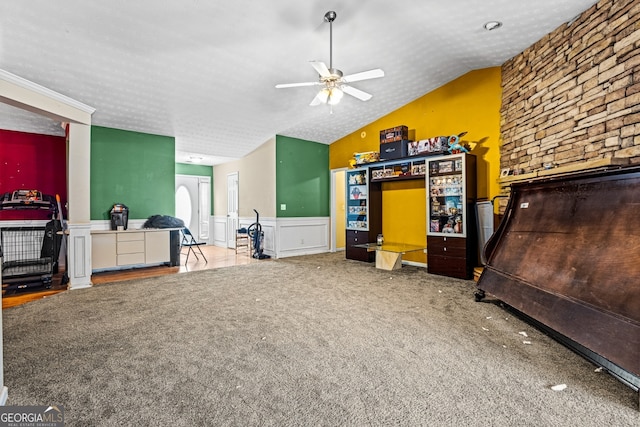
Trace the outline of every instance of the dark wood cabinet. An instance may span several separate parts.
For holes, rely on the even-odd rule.
[[[346,258],[368,262],[375,262],[375,252],[367,252],[367,248],[358,248],[353,245],[375,242],[378,234],[382,233],[382,195],[380,183],[371,183],[370,169],[365,167],[348,171],[346,175],[346,246]]]
[[[475,216],[476,187],[476,158],[470,154],[455,154],[453,155],[440,156],[427,160],[426,170],[427,212],[427,261],[429,273],[465,279],[473,278],[473,270],[478,262],[476,214]]]
[[[354,245],[368,243],[375,240],[375,236],[372,241],[368,231],[350,230],[346,230],[346,258],[360,261],[371,262],[375,261],[375,252],[370,252],[365,248],[354,247]]]
[[[430,273],[465,279],[470,279],[473,275],[473,270],[475,266],[475,252],[472,248],[476,246],[468,243],[467,238],[456,237],[428,236],[427,239],[428,264],[428,272]]]

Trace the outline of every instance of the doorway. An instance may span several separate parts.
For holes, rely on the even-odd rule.
[[[236,248],[236,231],[239,227],[239,218],[238,214],[239,204],[239,189],[238,172],[234,172],[227,175],[227,248]]]
[[[184,221],[185,225],[191,232],[195,239],[199,242],[203,242],[207,243],[209,238],[209,225],[211,206],[210,198],[211,188],[210,177],[202,176],[176,175],[175,180],[175,216]]]
[[[346,215],[345,210],[346,168],[331,170],[331,251],[335,252],[339,250],[344,250],[346,245],[346,226],[345,219]]]

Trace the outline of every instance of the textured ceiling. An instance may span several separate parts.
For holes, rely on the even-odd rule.
[[[470,70],[500,65],[596,2],[592,0],[545,0],[525,1],[503,0],[333,0],[212,1],[196,0],[122,0],[100,1],[74,0],[4,0],[0,2],[0,68],[95,108],[93,119],[95,125],[176,137],[176,161],[187,162],[190,156],[202,156],[206,165],[242,157],[277,134],[330,144]],[[329,9],[338,12],[333,27],[333,66],[349,74],[376,68],[384,69],[385,77],[351,84],[374,95],[367,103],[348,96],[330,112],[329,106],[308,106],[317,91],[315,87],[275,89],[277,83],[316,81],[317,75],[308,62],[315,59],[329,63],[329,24],[322,20]],[[0,128],[48,134],[61,134],[59,123],[0,103]],[[483,24],[491,20],[503,21],[502,29],[484,31]]]

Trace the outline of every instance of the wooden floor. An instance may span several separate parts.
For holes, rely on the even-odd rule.
[[[247,250],[240,251],[236,255],[235,250],[212,246],[200,246],[206,258],[206,263],[197,251],[198,260],[191,253],[186,264],[186,247],[181,253],[181,265],[174,267],[163,266],[102,272],[92,275],[91,280],[93,285],[119,281],[173,274],[245,264],[255,262],[266,262],[252,258]],[[28,291],[8,292],[2,291],[2,309],[19,305],[62,292],[67,291],[67,286],[61,284],[63,274],[59,273],[53,276],[53,283],[50,289]]]

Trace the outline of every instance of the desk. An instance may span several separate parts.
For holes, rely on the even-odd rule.
[[[363,244],[353,245],[355,247],[364,248],[369,252],[376,251],[376,268],[387,270],[393,270],[400,269],[402,265],[402,256],[404,253],[422,251],[426,250],[426,246],[397,243],[383,243],[382,245],[378,245],[375,243],[367,243]]]

